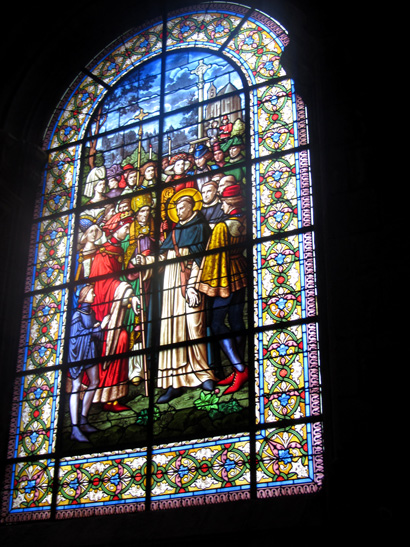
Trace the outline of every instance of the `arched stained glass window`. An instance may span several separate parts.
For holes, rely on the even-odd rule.
[[[238,4],[204,3],[182,12],[176,12],[120,37],[84,68],[60,102],[43,141],[48,160],[35,213],[15,385],[2,515],[5,522],[158,509],[203,503],[314,492],[321,488],[323,453],[309,148],[306,108],[280,61],[289,38],[285,29],[268,15]]]

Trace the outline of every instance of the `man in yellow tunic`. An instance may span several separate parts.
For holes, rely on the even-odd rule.
[[[225,218],[215,225],[207,249],[210,253],[205,256],[198,276],[197,285],[198,290],[209,298],[211,303],[211,329],[213,334],[221,337],[219,341],[224,352],[233,368],[233,372],[217,385],[229,385],[224,394],[236,392],[248,380],[248,368],[244,361],[245,342],[243,313],[247,281],[246,276],[246,260],[243,254],[246,232],[246,224],[243,212],[244,201],[239,184],[231,184],[223,189],[220,197]],[[225,325],[227,316],[230,328]]]

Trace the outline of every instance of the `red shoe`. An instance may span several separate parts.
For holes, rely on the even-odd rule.
[[[233,393],[239,390],[242,386],[248,379],[248,368],[247,366],[243,372],[236,371],[234,377],[232,384],[225,390],[224,395],[229,393]]]
[[[217,385],[229,385],[233,382],[236,371],[234,371],[227,377],[217,382]]]
[[[119,412],[123,411],[132,410],[128,406],[118,403],[118,401],[104,403],[103,408],[104,411],[113,412]]]

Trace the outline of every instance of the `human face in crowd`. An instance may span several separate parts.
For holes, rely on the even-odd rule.
[[[230,204],[226,203],[228,202],[222,199],[221,202],[221,207],[224,214],[228,214],[233,208]]]
[[[148,222],[150,211],[150,210],[149,206],[145,206],[140,208],[137,214],[136,218],[138,222],[141,226],[145,226]]]
[[[231,158],[235,158],[236,157],[240,154],[241,150],[241,147],[237,146],[232,146],[229,150],[229,154]]]
[[[206,155],[204,155],[200,157],[195,159],[195,163],[197,167],[201,168],[205,165],[207,160]]]
[[[100,194],[104,193],[105,189],[105,181],[102,179],[98,181],[95,186],[95,192],[96,194]]]
[[[185,163],[183,159],[179,159],[181,160],[177,160],[174,165],[174,172],[176,175],[180,175],[184,173],[185,171]]]
[[[94,225],[89,228],[86,235],[87,241],[92,242],[94,242],[98,240],[100,236],[100,232],[97,226]]]
[[[221,162],[224,160],[224,154],[222,150],[215,150],[214,153],[214,157],[215,161],[220,163]]]
[[[214,185],[210,184],[207,184],[202,187],[202,192],[201,192],[204,204],[209,204],[213,202],[215,198],[217,193],[217,189]]]
[[[118,207],[118,212],[123,213],[131,210],[130,201],[128,200],[124,200],[126,201],[121,202]]]
[[[146,168],[144,178],[149,181],[153,180],[155,176],[155,170],[153,166],[150,166]]]
[[[125,239],[129,232],[130,228],[130,224],[128,223],[127,223],[123,225],[116,231],[114,235],[117,240],[122,241]]]
[[[127,179],[127,185],[132,188],[136,186],[137,182],[137,171],[130,171],[128,176]]]
[[[110,189],[114,189],[118,188],[119,181],[115,178],[109,178],[108,181],[108,186]]]

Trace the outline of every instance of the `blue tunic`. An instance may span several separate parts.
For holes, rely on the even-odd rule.
[[[97,358],[101,356],[101,352],[103,337],[103,332],[100,326],[94,327],[96,320],[95,315],[90,304],[87,303],[76,309],[73,315],[70,335],[69,352],[68,361],[71,363]],[[70,367],[70,376],[74,379],[78,378],[84,369],[94,366],[97,363],[91,363]]]

